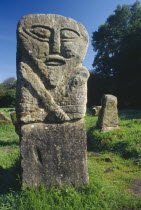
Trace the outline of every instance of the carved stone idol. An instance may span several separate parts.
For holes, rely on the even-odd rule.
[[[104,132],[107,132],[113,130],[119,129],[118,122],[118,116],[117,101],[117,97],[116,97],[112,95],[107,95],[109,94],[102,96],[102,109],[100,111],[98,119],[97,126],[99,128]]]
[[[37,185],[43,182],[46,186],[55,185],[71,185],[80,186],[88,182],[86,151],[86,136],[83,118],[86,110],[87,94],[87,82],[89,75],[88,70],[82,64],[87,50],[88,42],[88,35],[86,29],[79,23],[72,19],[58,15],[46,14],[31,14],[23,17],[19,22],[17,30],[17,104],[16,111],[18,123],[20,125],[21,151],[23,173],[22,177],[24,182],[30,185]]]

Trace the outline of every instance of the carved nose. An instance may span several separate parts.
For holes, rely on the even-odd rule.
[[[61,53],[60,52],[60,32],[59,31],[55,33],[54,32],[54,37],[52,47],[52,53],[57,54]]]

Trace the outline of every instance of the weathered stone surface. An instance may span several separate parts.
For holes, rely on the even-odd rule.
[[[63,122],[68,120],[79,119],[84,117],[86,109],[87,95],[87,81],[89,74],[87,68],[81,65],[85,56],[88,44],[88,35],[86,29],[79,23],[72,19],[57,15],[34,14],[25,16],[19,21],[17,32],[18,41],[17,48],[17,74],[18,78],[17,87],[17,116],[19,122],[25,124],[31,122]]]
[[[101,129],[101,130],[105,132],[116,129],[119,129],[118,124],[118,118],[117,101],[117,97],[116,97],[112,95],[104,95],[102,98],[102,108],[99,114],[97,125],[97,127]]]
[[[19,21],[17,32],[17,102],[16,113],[18,124],[20,127],[21,150],[23,174],[23,182],[26,182],[30,185],[37,185],[43,182],[47,187],[52,184],[59,185],[71,185],[80,186],[88,182],[86,154],[86,139],[84,125],[80,120],[85,116],[87,97],[87,80],[89,76],[88,70],[82,64],[88,45],[88,35],[86,29],[79,23],[72,19],[58,15],[44,14],[34,14],[25,16]]]
[[[17,123],[16,112],[14,111],[10,113],[10,115],[13,125],[16,125]]]
[[[106,173],[110,173],[114,172],[114,170],[110,168],[107,169],[103,172]]]
[[[96,153],[88,155],[88,157],[99,157],[103,155]]]
[[[17,120],[16,113],[15,111],[14,111],[10,113],[10,115],[13,125],[15,126],[15,130],[17,134],[20,134],[20,125],[19,125]]]
[[[129,191],[137,195],[140,195],[141,197],[141,180],[140,179],[136,179],[132,181],[134,182],[132,183],[130,188]]]
[[[0,123],[9,124],[13,123],[11,121],[4,113],[0,112]]]
[[[92,111],[94,115],[94,116],[98,116],[100,111],[102,107],[103,106],[94,106],[92,109]]]
[[[38,123],[30,124],[22,126],[22,132],[21,153],[22,161],[21,163],[23,171],[23,177],[24,183],[27,183],[29,185],[38,185],[43,182],[48,188],[50,185],[65,186],[80,186],[88,183],[87,163],[86,152],[86,136],[85,129],[84,120],[80,120],[72,123],[56,124],[50,124]]]

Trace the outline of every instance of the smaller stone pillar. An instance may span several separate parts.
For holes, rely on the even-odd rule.
[[[118,118],[117,101],[117,97],[116,97],[112,95],[104,95],[102,98],[102,109],[100,111],[97,124],[97,127],[103,131],[104,132],[110,131],[112,130],[119,129],[118,124]]]

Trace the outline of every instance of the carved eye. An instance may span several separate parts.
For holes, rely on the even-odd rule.
[[[47,29],[49,28],[44,28],[40,26],[36,26],[34,27],[29,29],[25,29],[25,32],[34,38],[36,38],[40,40],[47,41],[49,41],[51,34],[51,30]]]
[[[72,41],[70,40],[75,39],[79,37],[81,35],[77,34],[79,33],[72,30],[67,29],[63,29],[61,32],[61,37],[63,41]]]
[[[38,27],[31,29],[30,32],[38,36],[39,37],[44,38],[48,38],[49,39],[51,34],[50,30],[45,28],[39,27]]]

